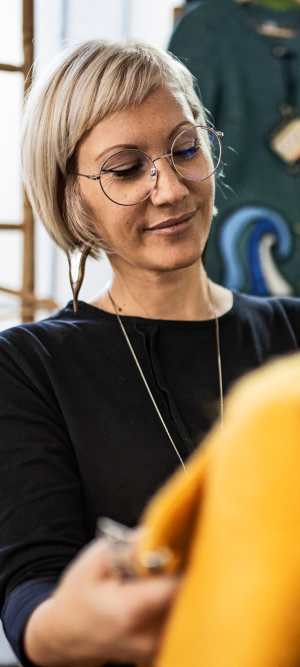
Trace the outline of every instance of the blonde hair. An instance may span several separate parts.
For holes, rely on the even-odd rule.
[[[77,248],[84,249],[88,247],[91,255],[97,257],[101,248],[101,240],[94,226],[91,214],[81,195],[77,177],[69,173],[76,170],[76,149],[86,133],[108,115],[142,103],[150,93],[162,86],[166,87],[176,95],[184,95],[196,121],[205,123],[205,112],[194,88],[194,79],[186,67],[170,53],[144,43],[107,43],[103,41],[93,40],[63,51],[47,73],[34,83],[26,102],[23,124],[22,151],[22,161],[25,187],[34,210],[58,245],[68,253]]]

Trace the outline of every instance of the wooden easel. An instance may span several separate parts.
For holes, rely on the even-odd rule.
[[[25,192],[23,192],[23,220],[17,224],[13,223],[0,222],[0,231],[9,231],[23,234],[23,253],[22,284],[20,289],[13,289],[0,285],[0,292],[13,296],[20,300],[20,318],[22,322],[33,320],[37,308],[51,310],[56,308],[55,302],[51,299],[36,299],[34,291],[34,221],[32,210]],[[17,66],[10,64],[0,63],[0,71],[15,73],[22,73],[24,78],[24,97],[32,81],[32,69],[34,57],[34,49],[33,45],[34,31],[34,0],[23,0],[22,4],[23,10],[23,51],[24,57],[22,65]]]
[[[185,11],[185,5],[181,6],[179,6],[174,8],[173,12],[173,16],[174,24],[175,24],[177,20],[182,17]]]

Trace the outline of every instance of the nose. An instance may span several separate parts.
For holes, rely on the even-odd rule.
[[[159,165],[157,165],[158,159],[155,163],[157,170],[157,177],[156,184],[151,194],[151,200],[153,204],[157,206],[165,204],[176,204],[184,200],[189,194],[189,190],[185,180],[175,171],[168,158],[162,157],[164,158],[159,158]]]

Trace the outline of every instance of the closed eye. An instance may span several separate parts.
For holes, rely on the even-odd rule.
[[[128,167],[124,166],[109,168],[102,168],[102,174],[109,174],[119,179],[131,178],[137,176],[141,174],[143,170],[143,165],[139,163],[136,163]]]
[[[194,157],[195,155],[199,153],[200,149],[200,145],[199,144],[195,144],[193,145],[183,149],[174,151],[173,156],[177,159],[190,159]]]

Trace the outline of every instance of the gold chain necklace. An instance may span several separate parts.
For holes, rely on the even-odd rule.
[[[127,344],[131,354],[148,394],[160,421],[177,456],[183,469],[186,470],[186,466],[164,420],[150,388],[142,368],[137,357],[129,337],[119,314],[117,306],[109,290],[108,295],[118,321],[119,325]],[[220,343],[219,320],[214,310],[216,339],[217,361],[219,388],[220,421],[223,425],[224,404],[223,389],[222,366]]]

